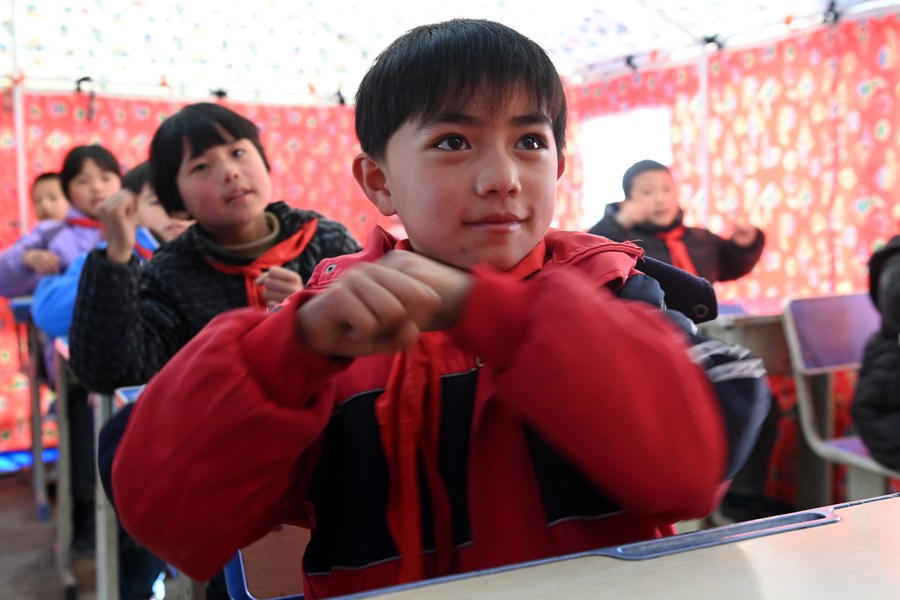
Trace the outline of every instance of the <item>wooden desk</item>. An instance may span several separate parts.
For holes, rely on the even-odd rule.
[[[39,520],[46,521],[50,519],[51,513],[47,493],[47,481],[46,468],[43,458],[43,418],[41,402],[41,387],[44,382],[38,374],[40,365],[43,360],[43,346],[41,342],[40,333],[32,319],[30,309],[33,298],[29,296],[10,299],[10,306],[16,323],[21,371],[29,378],[32,470],[32,479],[35,501]],[[21,331],[24,327],[27,347],[27,353],[23,356],[21,349]]]
[[[602,555],[579,555],[451,578],[427,584],[403,586],[343,598],[379,598],[396,600],[477,598],[481,599],[612,598],[720,599],[775,599],[814,598],[818,600],[857,598],[888,598],[900,595],[900,494],[818,510],[837,518],[824,519],[823,524],[773,533],[764,536],[640,560],[625,560]],[[701,538],[705,531],[679,535],[683,542]]]

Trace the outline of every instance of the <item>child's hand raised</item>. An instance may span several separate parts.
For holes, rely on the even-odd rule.
[[[136,241],[135,230],[138,225],[137,202],[137,196],[129,190],[123,188],[100,203],[97,208],[98,217],[104,228],[107,244],[107,259],[113,262],[122,263],[129,263]]]
[[[52,275],[58,273],[60,265],[60,258],[53,251],[38,249],[26,250],[22,255],[22,263],[28,268],[38,274],[43,275]]]
[[[374,263],[364,263],[352,269],[327,290],[306,302],[297,312],[297,332],[304,344],[313,351],[326,356],[354,357],[406,349],[414,343],[421,332],[434,322],[434,316],[442,310],[441,295],[430,286],[392,267]]]
[[[632,199],[626,199],[619,203],[619,210],[616,216],[617,223],[625,229],[632,229],[635,225],[647,221],[649,217],[649,207],[647,203],[640,200]]]
[[[752,245],[755,241],[758,233],[756,228],[746,221],[740,221],[735,224],[732,240],[739,246],[746,247]]]
[[[264,286],[262,297],[266,301],[269,308],[276,306],[289,296],[298,291],[304,288],[303,282],[299,274],[285,268],[277,266],[271,268],[256,279],[254,284]]]

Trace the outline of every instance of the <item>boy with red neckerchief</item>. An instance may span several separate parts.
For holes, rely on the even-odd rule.
[[[136,404],[112,465],[112,485],[122,522],[143,544],[196,579],[217,571],[236,550],[285,522],[302,523],[313,530],[303,561],[307,597],[331,596],[671,534],[674,521],[707,515],[752,439],[767,398],[760,390],[761,363],[718,343],[695,345],[687,317],[663,313],[660,285],[638,271],[642,250],[586,234],[551,230],[557,179],[563,174],[566,104],[561,82],[549,58],[534,42],[497,22],[456,20],[413,29],[384,50],[365,77],[356,98],[356,126],[362,149],[352,165],[359,186],[384,215],[399,215],[409,238],[400,240],[377,228],[360,254],[322,261],[306,288],[269,313],[259,309],[236,310],[214,320],[158,373]],[[736,368],[716,372],[703,369],[728,362]]]

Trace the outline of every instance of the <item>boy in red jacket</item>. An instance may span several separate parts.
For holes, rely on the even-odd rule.
[[[357,183],[383,214],[400,216],[409,238],[400,240],[376,228],[362,253],[324,260],[304,289],[272,312],[245,308],[218,316],[152,379],[133,411],[112,466],[113,490],[122,522],[145,546],[195,579],[218,571],[233,552],[284,522],[303,523],[313,531],[303,562],[307,597],[323,597],[667,535],[676,521],[706,515],[716,503],[723,479],[741,462],[759,419],[747,418],[766,402],[759,363],[716,342],[694,346],[684,316],[666,317],[658,284],[638,271],[641,249],[585,234],[550,230],[557,179],[563,174],[566,103],[560,79],[547,55],[532,41],[497,22],[458,20],[413,29],[382,52],[364,79],[356,98],[356,127],[363,151],[352,162]],[[725,361],[730,369],[703,371]]]

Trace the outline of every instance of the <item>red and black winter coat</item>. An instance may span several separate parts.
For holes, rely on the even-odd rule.
[[[545,238],[549,254],[542,270],[524,280],[486,269],[475,269],[473,288],[457,326],[440,334],[442,358],[439,467],[450,501],[453,545],[452,572],[463,572],[667,535],[675,521],[707,515],[718,500],[724,478],[742,462],[768,409],[761,362],[723,344],[690,337],[651,303],[616,298],[627,287],[632,298],[643,289],[660,301],[659,285],[635,270],[641,249],[582,233],[552,232]],[[152,379],[132,412],[111,468],[116,507],[124,527],[153,552],[195,579],[209,578],[238,549],[286,521],[310,526],[313,535],[303,560],[306,595],[315,598],[397,584],[399,555],[387,524],[388,468],[374,412],[375,401],[384,390],[394,356],[381,354],[351,360],[327,358],[308,351],[295,334],[295,310],[357,262],[376,260],[396,242],[378,229],[362,253],[323,261],[305,289],[272,313],[246,308],[216,318]],[[422,529],[428,577],[434,574],[429,526]]]
[[[711,282],[735,280],[751,272],[761,257],[765,244],[765,235],[761,230],[757,230],[757,237],[752,245],[744,247],[703,228],[685,226],[683,242],[699,276]],[[666,263],[672,264],[672,258],[666,243],[656,235],[682,225],[684,215],[680,209],[675,221],[668,227],[660,228],[645,224],[638,225],[631,229],[624,229],[615,218],[621,203],[612,203],[607,205],[604,215],[588,232],[592,234],[603,236],[615,241],[632,241],[645,250],[647,255]]]

